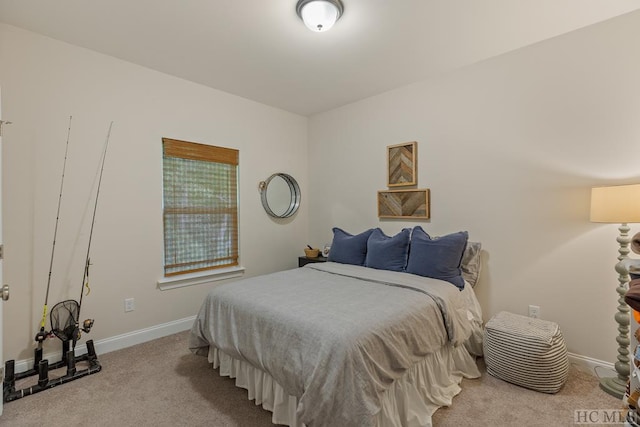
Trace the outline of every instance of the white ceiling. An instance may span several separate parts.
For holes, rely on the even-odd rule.
[[[295,13],[296,0],[0,0],[0,21],[269,105],[308,116],[424,79],[640,8],[638,0],[342,0],[345,8],[343,16],[328,33],[313,33],[305,27]]]

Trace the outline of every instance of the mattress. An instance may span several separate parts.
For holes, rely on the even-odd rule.
[[[415,418],[415,425],[430,425],[430,414],[439,406],[450,404],[462,377],[478,377],[479,373],[470,354],[481,329],[477,301],[470,288],[461,291],[447,282],[412,275],[333,263],[307,265],[303,268],[243,280],[215,287],[204,301],[191,332],[190,347],[197,354],[208,355],[214,366],[221,364],[221,374],[228,373],[222,361],[240,367],[242,372],[253,371],[243,376],[266,378],[287,400],[288,424],[313,426],[346,425],[361,426],[392,425],[389,421],[379,425],[384,416],[399,420]],[[415,416],[411,415],[414,407],[413,400],[424,403]],[[278,405],[257,397],[268,407]]]

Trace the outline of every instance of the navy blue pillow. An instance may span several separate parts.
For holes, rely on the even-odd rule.
[[[409,246],[411,230],[407,227],[393,237],[386,236],[381,229],[377,228],[371,234],[368,239],[365,266],[371,268],[395,271],[404,271],[406,267],[409,250]]]
[[[364,266],[367,250],[367,241],[374,229],[370,229],[358,235],[352,235],[339,228],[335,227],[331,230],[333,230],[334,235],[328,257],[328,261],[346,264],[350,264]]]
[[[468,240],[468,233],[465,231],[455,233],[433,239],[419,226],[413,229],[411,237],[410,248],[406,272],[418,275],[444,280],[449,282],[461,289],[464,288],[464,280],[461,274],[461,262]]]

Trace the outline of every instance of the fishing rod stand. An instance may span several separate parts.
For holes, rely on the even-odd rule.
[[[34,351],[34,367],[21,373],[15,373],[15,360],[8,360],[5,364],[5,373],[3,385],[3,402],[10,402],[54,387],[98,372],[102,369],[97,357],[93,340],[86,341],[87,353],[76,357],[74,348],[70,348],[70,340],[62,340],[62,359],[50,365],[48,360],[43,358],[42,342],[44,339],[41,331],[36,335],[37,347]],[[16,390],[16,381],[35,375],[39,375],[37,384],[21,389]],[[49,372],[66,366],[66,372],[64,376],[49,380]],[[76,370],[76,362],[88,361],[88,368]],[[47,334],[43,335],[46,339]]]
[[[87,353],[79,356],[75,356],[75,348],[82,332],[89,333],[94,323],[94,319],[88,319],[83,322],[81,328],[78,322],[85,286],[90,292],[89,283],[90,249],[107,149],[113,122],[110,124],[103,152],[95,199],[83,279],[79,301],[67,300],[57,303],[50,312],[51,332],[45,331],[47,307],[54,257],[55,246],[57,233],[69,142],[71,123],[70,117],[58,202],[47,288],[40,329],[34,337],[37,345],[34,351],[34,363],[33,368],[21,373],[15,373],[15,360],[10,360],[5,363],[5,372],[3,380],[3,401],[8,402],[99,372],[102,368],[97,357],[93,340],[86,341]],[[62,353],[61,360],[50,365],[48,359],[43,359],[43,342],[53,334],[62,340]],[[16,381],[38,374],[37,384],[24,388],[16,390]],[[66,367],[66,374],[60,377],[49,378],[50,371]],[[88,361],[88,367],[84,369],[76,369],[76,363]]]

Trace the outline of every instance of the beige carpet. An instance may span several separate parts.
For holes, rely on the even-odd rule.
[[[103,368],[101,372],[6,404],[0,422],[2,426],[181,426],[236,426],[240,427],[271,426],[271,414],[247,399],[247,391],[235,387],[233,380],[221,377],[209,367],[206,358],[192,355],[187,348],[187,333],[183,332],[122,350],[98,356]],[[487,375],[481,361],[482,379],[462,381],[463,392],[454,399],[453,407],[439,409],[434,416],[434,426],[572,426],[574,409],[612,409],[621,407],[620,401],[609,396],[600,390],[594,377],[572,369],[569,381],[557,395],[547,395],[527,390],[504,382]]]

